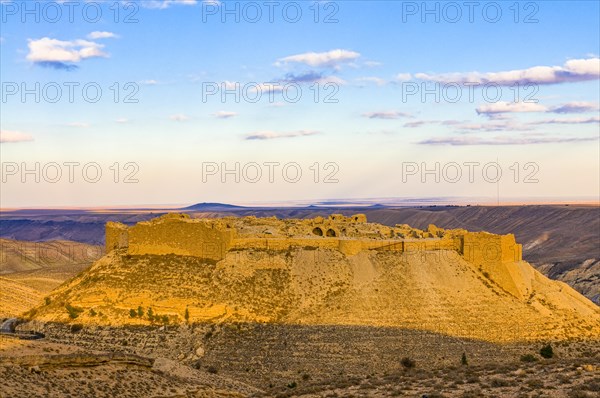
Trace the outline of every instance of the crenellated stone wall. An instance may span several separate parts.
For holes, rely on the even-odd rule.
[[[338,250],[346,255],[355,255],[365,250],[406,252],[443,250],[458,252],[469,262],[484,271],[501,268],[507,264],[521,261],[523,247],[516,243],[514,235],[496,235],[483,232],[470,232],[463,230],[445,230],[431,224],[426,232],[404,225],[393,227],[367,223],[366,216],[360,214],[349,217],[335,214],[327,218],[319,217],[307,220],[279,220],[275,218],[260,219],[255,217],[212,219],[191,219],[187,214],[170,214],[129,227],[123,224],[110,222],[106,225],[106,252],[118,249],[124,250],[130,255],[153,254],[158,255],[171,254],[200,257],[216,261],[223,259],[229,250],[255,249],[260,250],[287,250],[293,247],[305,247]]]

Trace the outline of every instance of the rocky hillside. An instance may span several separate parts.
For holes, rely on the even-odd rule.
[[[370,220],[387,225],[408,224],[420,228],[425,228],[432,223],[443,228],[464,228],[471,231],[486,231],[498,234],[513,233],[524,246],[524,259],[550,278],[564,281],[593,301],[600,305],[600,273],[597,267],[588,265],[600,262],[600,206],[537,205],[519,206],[451,206],[396,208],[381,207],[353,209],[320,208],[316,207],[267,209],[261,208],[239,208],[226,205],[212,204],[209,206],[192,206],[184,211],[199,217],[223,217],[229,215],[266,217],[275,215],[280,218],[307,218],[337,212],[349,214],[359,211],[366,214]],[[104,223],[110,220],[130,224],[154,217],[158,211],[153,214],[148,211],[111,212],[99,213],[80,211],[54,211],[3,213],[0,222],[0,236],[13,239],[40,241],[55,239],[67,239],[93,244],[104,244]]]
[[[87,268],[103,255],[103,248],[82,243],[66,241],[31,242],[0,239],[0,312],[0,318],[13,317],[39,304],[45,295],[58,286]]]
[[[0,277],[0,319],[12,317],[16,316],[40,304],[43,294],[39,291],[21,283]]]
[[[523,261],[506,265],[512,281],[509,287],[504,271],[485,271],[452,250],[404,252],[366,250],[354,255],[347,255],[335,249],[296,246],[285,250],[236,249],[229,251],[221,261],[210,261],[196,257],[172,255],[130,255],[121,249],[113,251],[95,263],[90,269],[53,291],[47,303],[30,312],[29,316],[35,320],[109,325],[202,322],[263,322],[287,324],[387,326],[438,332],[450,335],[494,341],[532,340],[553,338],[600,337],[600,308],[565,284],[550,280]],[[515,284],[527,295],[514,295]]]

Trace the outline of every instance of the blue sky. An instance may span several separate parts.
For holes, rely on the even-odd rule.
[[[423,15],[422,2],[379,1],[279,2],[270,23],[267,2],[158,0],[143,2],[102,2],[98,22],[83,17],[84,7],[93,17],[97,2],[39,2],[39,22],[23,11],[33,2],[2,1],[1,61],[2,99],[2,207],[39,206],[87,206],[186,203],[209,201],[237,203],[344,198],[424,197],[458,196],[496,199],[498,187],[503,201],[512,198],[599,198],[599,111],[600,39],[599,2],[581,2],[478,2],[471,21],[463,2],[429,2],[427,6],[439,13]],[[236,88],[236,83],[254,93],[258,83],[264,99],[253,104],[243,94],[237,103],[232,95],[203,97],[203,87]],[[96,163],[104,175],[94,184],[76,174],[72,183],[67,180],[64,162]],[[38,82],[41,88],[61,86],[63,95],[55,104],[43,97],[37,104],[32,94],[21,99],[21,88],[35,89]],[[240,182],[220,172],[203,177],[207,163],[233,168],[240,162]],[[498,159],[503,174],[498,185],[482,177],[482,166]],[[282,177],[281,167],[292,162],[298,165],[303,175],[296,183]],[[97,103],[87,102],[80,88],[89,83],[103,90]],[[52,183],[42,169],[51,162],[60,165],[63,177]],[[249,163],[261,165],[262,178],[255,182],[241,171]],[[301,91],[301,98],[295,103],[281,95],[280,87]],[[268,180],[265,161],[282,163],[272,182]],[[467,179],[465,162],[479,162],[473,181]],[[452,170],[458,163],[463,177],[456,182],[443,172]],[[418,173],[402,177],[408,163],[419,165]],[[421,97],[423,84],[441,95]],[[135,183],[123,183],[124,175],[135,169]],[[70,103],[66,84],[79,84]],[[303,12],[297,23],[289,22],[298,6]],[[434,169],[441,178],[436,183],[434,174],[422,175],[423,169]],[[262,17],[252,24],[253,9],[261,9]],[[125,103],[124,96],[134,92],[137,103]],[[55,9],[60,9],[63,16],[51,24]],[[469,100],[468,83],[478,84]],[[67,4],[73,4],[73,21],[69,20]],[[332,93],[336,103],[325,103],[325,96]],[[125,16],[132,15],[138,22],[124,23]],[[482,86],[491,87],[492,94],[483,95]],[[121,171],[114,182],[114,162]],[[134,163],[138,166],[124,170],[125,163]],[[457,91],[463,96],[457,101],[451,99]],[[408,89],[419,90],[403,99]],[[533,181],[523,181],[533,171]],[[457,8],[462,14],[453,23]],[[121,98],[115,102],[117,86]],[[328,14],[335,20],[324,23]]]

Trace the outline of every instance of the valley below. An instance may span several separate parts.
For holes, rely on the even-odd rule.
[[[598,208],[545,206],[487,208],[469,207],[365,209],[356,217],[356,209],[323,209],[225,209],[197,207],[182,214],[166,212],[35,214],[2,214],[0,316],[10,330],[0,333],[0,397],[393,397],[543,397],[592,398],[600,393],[600,309],[598,305]],[[194,238],[225,239],[196,251]],[[490,244],[502,253],[485,257]],[[65,233],[76,222],[77,234]]]

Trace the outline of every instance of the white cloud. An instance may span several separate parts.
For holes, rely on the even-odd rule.
[[[552,108],[551,112],[560,114],[567,113],[575,113],[596,112],[600,109],[598,103],[586,102],[572,102],[566,103]]]
[[[483,131],[487,132],[506,131],[521,131],[534,130],[530,125],[516,122],[510,119],[503,119],[501,120],[494,120],[490,122],[486,123],[460,123],[453,126],[457,131],[462,132],[470,133]]]
[[[178,114],[170,116],[170,120],[179,122],[183,122],[188,120],[190,119],[187,115],[183,114]]]
[[[499,102],[483,105],[476,108],[476,112],[487,116],[491,118],[499,119],[502,114],[509,113],[543,112],[550,113],[567,114],[574,113],[597,112],[599,108],[598,103],[586,102],[572,102],[550,107],[545,106],[538,103],[512,102],[507,102],[501,101]]]
[[[377,112],[372,112],[364,113],[363,116],[372,119],[391,119],[408,118],[413,117],[409,114],[404,112],[396,111],[379,111]]]
[[[471,136],[447,137],[439,137],[427,139],[419,142],[419,144],[426,145],[449,145],[453,146],[498,145],[520,145],[541,144],[564,143],[571,143],[597,141],[599,137],[563,137],[520,135],[522,136],[512,137],[502,136],[486,138]]]
[[[125,118],[119,118],[114,121],[117,123],[122,124],[126,124],[130,122],[129,119]]]
[[[33,137],[29,134],[17,131],[5,130],[0,130],[0,143],[13,143],[33,141]]]
[[[536,112],[545,112],[549,109],[542,105],[536,103],[518,102],[507,102],[501,101],[492,103],[481,106],[475,109],[478,114],[492,114],[513,113]]]
[[[101,39],[114,38],[118,38],[119,36],[114,33],[105,31],[94,31],[87,35],[87,38],[92,40]]]
[[[30,61],[41,64],[48,64],[51,66],[64,67],[68,67],[68,64],[75,64],[89,58],[104,57],[109,56],[101,50],[105,45],[86,40],[63,41],[46,37],[38,40],[30,39],[28,44],[29,50],[27,58]]]
[[[245,140],[267,140],[285,138],[292,138],[297,137],[310,136],[319,134],[321,133],[317,131],[303,130],[298,130],[300,131],[286,132],[262,131],[252,133],[245,136]]]
[[[536,121],[527,124],[533,125],[554,124],[591,124],[600,123],[600,117],[592,117],[588,118],[579,118],[557,119],[548,119]]]
[[[382,65],[382,63],[377,61],[365,61],[364,64],[365,66],[370,67],[377,67]]]
[[[485,84],[490,83],[505,86],[509,86],[515,84],[525,85],[526,84],[552,84],[596,80],[600,78],[600,58],[579,59],[568,60],[563,66],[537,66],[526,69],[484,73],[478,72],[435,74],[417,73],[415,77],[422,80],[444,83],[460,83],[458,84],[470,83]]]
[[[412,75],[409,73],[398,73],[394,78],[394,80],[399,82],[408,81],[412,79]]]
[[[219,111],[215,113],[214,116],[221,119],[227,119],[235,117],[238,115],[236,112],[226,111]]]
[[[278,66],[283,66],[292,63],[298,63],[307,65],[313,67],[326,67],[337,68],[342,64],[351,62],[360,57],[359,53],[352,51],[340,49],[332,50],[331,51],[318,53],[314,52],[302,53],[278,59],[275,65]]]
[[[173,5],[182,5],[193,6],[199,3],[197,0],[142,0],[141,4],[143,8],[158,9],[165,9]]]
[[[144,80],[140,81],[140,84],[145,85],[157,85],[158,83],[158,81],[156,80],[150,79],[148,80]]]

